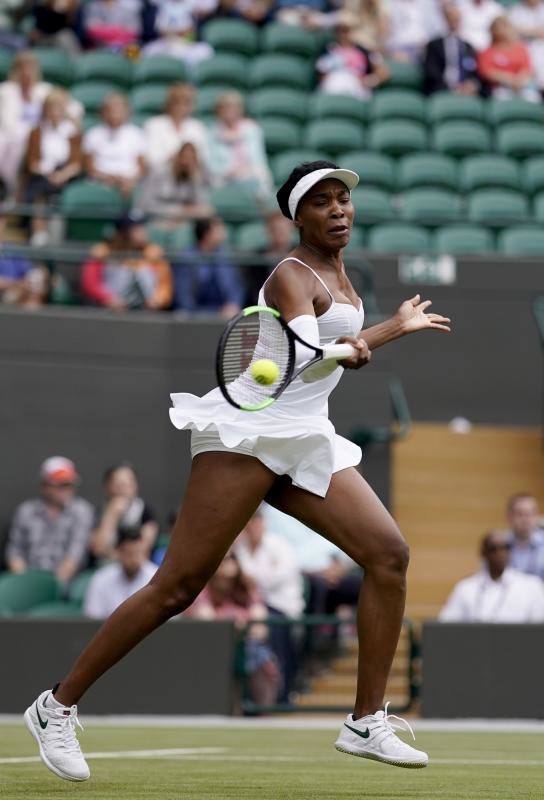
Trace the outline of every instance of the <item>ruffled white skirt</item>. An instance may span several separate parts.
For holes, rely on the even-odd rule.
[[[326,415],[315,415],[298,417],[286,413],[276,404],[267,409],[257,412],[249,412],[238,410],[227,403],[219,389],[215,389],[201,397],[186,393],[171,394],[173,406],[170,410],[170,418],[175,428],[192,430],[191,448],[193,456],[204,451],[231,451],[252,455],[278,475],[289,475],[294,485],[325,498],[333,473],[358,464],[363,456],[359,447],[336,433],[332,424]]]

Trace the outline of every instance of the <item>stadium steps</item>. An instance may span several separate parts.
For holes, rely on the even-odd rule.
[[[544,504],[544,455],[540,430],[536,428],[475,426],[466,434],[456,433],[447,425],[416,423],[407,439],[394,443],[392,454],[392,485],[393,513],[411,548],[406,616],[416,622],[436,616],[455,584],[479,568],[478,547],[481,536],[491,528],[505,528],[505,501],[514,492],[523,490],[533,494]]]

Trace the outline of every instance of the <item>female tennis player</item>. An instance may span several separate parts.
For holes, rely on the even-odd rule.
[[[346,718],[335,745],[344,752],[404,767],[426,767],[428,756],[403,742],[395,733],[397,726],[382,707],[386,683],[403,619],[408,548],[392,517],[356,469],[362,455],[359,447],[336,435],[327,415],[327,398],[344,373],[341,366],[314,384],[295,379],[272,406],[254,413],[236,409],[215,389],[201,398],[188,394],[172,394],[171,420],[178,429],[191,428],[193,464],[186,492],[165,559],[151,582],[123,603],[100,628],[69,672],[52,690],[43,691],[25,713],[25,723],[38,743],[43,761],[57,776],[78,782],[90,777],[76,737],[77,705],[85,690],[158,626],[188,608],[208,581],[236,537],[263,499],[328,538],[365,569],[358,611],[359,654],[358,683],[353,713]],[[350,192],[358,183],[358,175],[327,161],[317,161],[296,167],[277,194],[280,209],[298,228],[301,241],[271,274],[261,290],[259,304],[276,308],[301,339],[316,346],[338,340],[353,343],[357,354],[340,363],[347,368],[359,368],[369,362],[371,351],[404,335],[423,329],[448,331],[450,320],[427,311],[431,301],[420,302],[419,294],[403,303],[392,318],[363,331],[364,307],[347,277],[341,252],[348,243],[354,215]],[[304,358],[303,346],[296,359]]]

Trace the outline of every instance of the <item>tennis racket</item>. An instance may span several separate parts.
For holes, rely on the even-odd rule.
[[[330,344],[323,347],[316,347],[304,341],[290,328],[277,310],[268,307],[252,306],[244,309],[228,323],[220,338],[216,356],[216,373],[219,388],[228,402],[236,408],[248,411],[256,411],[266,408],[278,399],[292,381],[300,375],[305,382],[310,382],[323,378],[337,368],[339,360],[355,355],[357,351],[351,344]],[[269,384],[258,383],[252,373],[252,365],[261,359],[272,361],[277,367],[277,374]],[[298,368],[295,365],[295,346],[297,342],[316,354]]]

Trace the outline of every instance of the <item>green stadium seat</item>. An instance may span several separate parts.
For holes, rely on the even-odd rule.
[[[484,117],[485,109],[484,101],[479,97],[446,92],[438,92],[429,98],[427,107],[428,115],[428,119],[430,123],[440,123],[452,120],[466,120],[483,121]]]
[[[342,166],[346,168],[351,169],[359,174],[363,186],[372,186],[392,190],[395,184],[395,161],[390,157],[381,153],[350,151],[342,154]]]
[[[148,112],[152,114],[159,114],[163,112],[165,107],[168,89],[166,85],[162,84],[152,84],[144,86],[138,86],[132,90],[131,97],[132,108],[135,113],[142,112]]]
[[[202,27],[202,38],[212,46],[216,52],[231,52],[251,56],[257,52],[259,45],[259,36],[257,27],[243,20],[231,19],[212,19]]]
[[[418,121],[426,121],[426,99],[419,93],[413,90],[405,89],[383,89],[382,91],[375,93],[371,105],[370,113],[371,119],[376,120],[395,118],[411,119]]]
[[[535,218],[538,223],[544,223],[544,191],[534,197],[534,214]]]
[[[364,249],[365,243],[365,234],[364,229],[358,226],[354,226],[351,231],[350,237],[350,241],[344,250],[345,254],[347,252],[348,254],[353,251],[358,251]]]
[[[247,88],[250,73],[248,60],[244,57],[230,53],[216,55],[201,62],[196,71],[196,82],[200,86],[224,82],[236,88],[243,90]]]
[[[133,83],[136,85],[140,84],[159,83],[168,84],[178,82],[184,82],[188,80],[188,72],[185,63],[179,59],[167,56],[151,56],[143,58],[136,63],[133,70]]]
[[[37,47],[32,49],[33,54],[38,58],[41,68],[43,80],[66,87],[71,85],[74,80],[74,63],[69,55],[63,50],[52,47]]]
[[[460,157],[478,153],[491,151],[491,143],[489,131],[483,124],[473,121],[450,121],[435,126],[432,135],[432,145],[435,150],[454,157]]]
[[[399,160],[397,172],[397,187],[404,190],[422,186],[430,188],[442,187],[452,189],[457,189],[458,179],[456,161],[450,157],[441,154],[425,152],[408,155]]]
[[[499,253],[507,256],[538,257],[542,258],[544,255],[544,231],[534,227],[524,226],[510,228],[500,232],[497,241],[497,248]]]
[[[384,85],[384,88],[409,88],[420,89],[422,82],[422,70],[419,64],[390,60],[386,62],[391,75],[388,80]]]
[[[367,243],[367,248],[370,252],[378,254],[425,254],[430,252],[430,237],[425,228],[415,225],[396,223],[376,226],[370,230]]]
[[[484,187],[502,187],[519,190],[521,185],[518,163],[514,160],[501,155],[484,155],[470,156],[463,160],[460,169],[460,186],[465,191],[470,191]]]
[[[293,168],[302,163],[318,160],[330,160],[328,155],[322,151],[306,148],[301,148],[276,155],[271,161],[271,168],[275,183],[278,186],[286,180]]]
[[[400,156],[412,152],[424,150],[427,144],[427,135],[425,127],[418,122],[403,120],[390,119],[373,123],[368,129],[368,141],[370,149],[386,153],[393,156]]]
[[[102,121],[100,115],[97,113],[85,113],[81,122],[81,127],[83,135],[91,128],[101,123]],[[139,124],[135,122],[134,124]],[[131,120],[134,122],[134,119]]]
[[[256,199],[255,191],[243,184],[231,184],[211,191],[210,201],[220,217],[228,223],[237,223],[259,219],[262,215],[263,211]]]
[[[237,248],[244,251],[260,251],[266,248],[268,241],[268,237],[266,227],[262,221],[247,223],[240,225],[236,233],[234,241]]]
[[[426,225],[438,225],[458,221],[460,217],[461,207],[460,199],[457,194],[446,189],[436,189],[419,187],[407,191],[401,196],[400,217],[404,220]]]
[[[372,225],[377,223],[386,222],[394,219],[395,214],[391,202],[391,198],[389,194],[383,190],[378,188],[368,188],[364,185],[355,188],[352,192],[352,200],[355,210],[355,220],[358,225]]]
[[[538,123],[526,122],[513,123],[502,124],[497,134],[497,150],[501,153],[516,158],[526,157],[544,154],[544,126]]]
[[[13,52],[5,48],[0,48],[0,81],[3,81],[7,79],[10,70],[13,57]]]
[[[263,131],[266,149],[269,154],[274,154],[289,149],[293,149],[301,146],[301,130],[299,125],[291,120],[286,119],[282,117],[266,117],[259,120]]]
[[[530,158],[525,160],[522,166],[522,183],[524,191],[532,195],[544,189],[544,156]]]
[[[91,180],[84,179],[72,183],[63,190],[60,203],[62,212],[67,219],[67,229],[66,234],[68,239],[96,242],[102,238],[106,226],[110,224],[112,220],[122,215],[126,209],[127,202],[118,191],[112,188]]]
[[[72,603],[77,604],[80,606],[83,604],[84,598],[90,581],[96,570],[92,569],[87,569],[76,575],[70,582],[67,589],[67,599]]]
[[[473,192],[468,199],[468,219],[473,222],[494,227],[503,227],[507,225],[526,222],[529,213],[528,200],[522,193],[506,189],[480,189]]]
[[[249,67],[250,84],[254,89],[266,86],[283,86],[306,91],[310,89],[313,79],[313,65],[303,58],[289,55],[269,53],[255,57]]]
[[[370,110],[370,102],[357,99],[350,95],[332,94],[317,91],[311,96],[310,103],[310,114],[312,118],[325,118],[330,117],[336,119],[351,119],[363,123],[369,118]]]
[[[261,46],[264,51],[286,53],[305,57],[314,59],[323,42],[313,33],[303,27],[297,26],[286,25],[279,23],[269,23],[262,28],[261,42]]]
[[[322,150],[335,156],[339,153],[347,151],[353,148],[362,148],[364,144],[364,132],[359,123],[349,120],[318,119],[311,122],[306,126],[304,133],[304,143],[307,147]]]
[[[512,99],[491,99],[487,101],[487,113],[489,123],[494,126],[509,122],[535,122],[540,123],[544,122],[544,109],[541,103],[536,103],[525,100],[521,98],[514,98]]]
[[[121,87],[129,87],[132,81],[133,69],[131,61],[119,54],[106,51],[97,50],[81,54],[74,60],[74,81],[78,82],[89,81],[105,81],[113,83]]]
[[[83,616],[81,606],[78,604],[67,602],[58,601],[41,604],[31,609],[27,612],[30,617],[43,618],[71,618]]]
[[[5,573],[0,576],[0,607],[3,613],[23,613],[40,604],[58,600],[60,592],[58,583],[53,573],[43,571],[30,570],[24,573],[18,574]]]
[[[436,230],[434,238],[434,251],[439,254],[448,254],[456,256],[488,254],[494,251],[494,241],[493,234],[487,228],[474,225],[462,224],[464,225],[450,225]]]
[[[225,92],[232,91],[235,87],[224,84],[206,86],[199,88],[196,98],[196,105],[195,112],[199,117],[206,116],[211,116],[214,114],[217,101],[220,96]]]
[[[248,97],[248,111],[253,117],[260,118],[266,116],[280,116],[301,122],[306,121],[307,111],[307,93],[293,89],[281,88],[265,88],[254,92]]]
[[[174,228],[166,228],[162,226],[149,225],[148,232],[150,241],[160,246],[167,253],[174,253],[182,251],[193,244],[194,237],[192,225],[187,224]]]
[[[119,92],[119,87],[112,83],[90,81],[74,85],[70,91],[72,97],[80,102],[84,107],[86,113],[94,114],[98,114],[101,106],[107,95]]]

